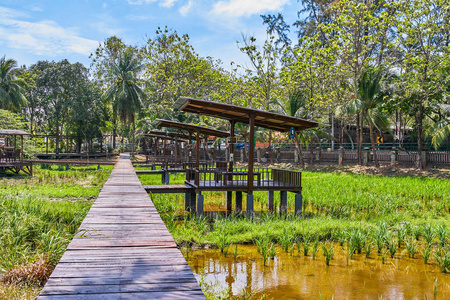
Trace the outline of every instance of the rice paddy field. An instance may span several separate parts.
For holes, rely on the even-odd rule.
[[[152,199],[194,272],[200,280],[209,299],[235,298],[240,299],[299,299],[450,299],[450,253],[449,246],[450,224],[450,180],[417,176],[403,176],[361,175],[339,172],[304,171],[302,175],[303,191],[303,218],[294,218],[294,194],[288,195],[288,215],[267,214],[267,192],[255,192],[255,217],[249,220],[243,215],[225,213],[226,201],[224,192],[205,193],[205,217],[197,218],[184,212],[184,195],[169,194],[154,194]],[[141,175],[142,184],[158,184],[161,180],[158,175]],[[178,184],[184,181],[184,174],[171,174],[171,183]],[[279,196],[275,192],[275,203],[279,208]]]
[[[0,299],[35,299],[44,283],[59,260],[98,194],[100,189],[108,178],[113,166],[105,166],[97,170],[97,166],[89,167],[70,167],[67,171],[64,166],[46,166],[34,167],[34,177],[1,174],[0,183]]]

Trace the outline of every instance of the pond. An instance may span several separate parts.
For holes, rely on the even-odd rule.
[[[347,265],[346,256],[342,247],[337,242],[334,246],[335,252],[334,258],[327,267],[321,250],[318,252],[314,261],[311,255],[305,256],[296,249],[291,254],[279,248],[274,260],[269,259],[264,267],[262,256],[257,251],[255,245],[238,245],[236,260],[233,254],[235,246],[231,246],[226,256],[217,249],[199,250],[191,250],[187,261],[199,280],[202,276],[204,281],[218,292],[228,289],[229,295],[251,294],[256,299],[264,295],[274,299],[430,299],[434,299],[435,293],[437,299],[450,299],[450,274],[442,273],[434,260],[425,264],[421,256],[412,259],[405,253],[397,253],[394,258],[386,257],[384,265],[379,254],[375,250],[367,260],[364,254],[355,254]]]

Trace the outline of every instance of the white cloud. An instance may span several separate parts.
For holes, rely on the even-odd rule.
[[[31,22],[19,20],[19,17],[24,15],[20,12],[0,7],[0,41],[8,47],[15,49],[24,49],[34,54],[52,56],[56,54],[69,54],[73,53],[87,55],[91,53],[98,45],[98,41],[87,39],[82,37],[72,28],[65,28],[52,21]]]
[[[160,5],[164,7],[168,7],[168,8],[172,7],[177,0],[164,0]]]
[[[173,6],[175,2],[179,1],[177,0],[127,0],[128,3],[132,5],[139,5],[151,3],[155,2],[159,2],[159,5],[165,7],[169,8]]]
[[[289,3],[289,0],[231,0],[227,1],[220,1],[214,4],[212,12],[218,15],[226,15],[234,17],[249,16],[256,14],[260,14],[269,11],[277,11],[281,10],[283,6]]]
[[[184,16],[186,16],[189,12],[193,4],[192,0],[189,0],[187,4],[183,5],[179,10],[180,14]]]

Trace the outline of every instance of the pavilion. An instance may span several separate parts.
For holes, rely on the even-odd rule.
[[[290,132],[296,135],[299,131],[320,126],[319,123],[289,116],[243,107],[191,98],[181,97],[175,102],[175,108],[181,111],[230,120],[230,144],[229,148],[230,156],[228,170],[221,172],[220,176],[216,176],[214,181],[208,180],[207,176],[201,176],[199,169],[194,180],[185,182],[194,188],[197,194],[197,213],[203,213],[203,207],[199,208],[199,205],[203,206],[203,197],[200,192],[211,190],[216,191],[220,190],[227,191],[227,210],[231,209],[232,191],[236,191],[236,211],[242,210],[242,192],[247,192],[247,213],[250,217],[253,213],[254,201],[253,190],[265,190],[269,192],[269,210],[273,210],[273,203],[274,191],[280,191],[281,211],[287,211],[287,191],[295,192],[295,214],[301,214],[302,206],[301,181],[301,172],[273,169],[254,170],[254,146],[255,126],[261,127],[281,132]],[[235,135],[235,125],[238,121],[249,125],[249,154],[248,171],[233,169],[233,155]],[[257,182],[253,179],[257,175]],[[218,181],[218,177],[224,179]],[[238,179],[234,180],[235,175]]]
[[[32,176],[32,163],[23,160],[24,136],[30,136],[30,133],[20,130],[0,129],[0,137],[6,137],[6,143],[4,147],[0,149],[0,169],[5,170],[10,170],[17,174],[21,171],[30,176]],[[20,136],[21,140],[21,144],[20,149],[17,145],[17,137]]]

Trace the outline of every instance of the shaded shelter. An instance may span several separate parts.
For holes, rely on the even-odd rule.
[[[23,161],[24,140],[24,136],[31,136],[31,134],[25,131],[21,130],[0,129],[0,137],[6,137],[6,142],[4,146],[0,150],[0,168],[4,170],[8,169],[11,170],[17,174],[21,171],[31,176],[32,176],[32,163]],[[18,149],[17,142],[17,137],[19,136],[21,140],[20,147]],[[14,146],[12,146],[12,139],[14,139]]]
[[[320,126],[318,122],[311,121],[298,118],[265,111],[232,105],[208,101],[192,98],[181,97],[175,103],[175,108],[181,111],[199,114],[207,116],[230,120],[230,163],[228,173],[232,176],[239,173],[233,172],[233,161],[232,157],[235,139],[234,137],[235,125],[237,122],[244,123],[249,125],[249,156],[248,169],[246,190],[247,194],[247,212],[250,216],[253,212],[254,169],[254,152],[255,144],[254,139],[256,126],[282,132],[291,132],[296,135],[299,131]],[[273,182],[271,188],[280,188],[279,183],[281,182],[293,187],[292,190],[297,192],[295,213],[301,212],[302,195],[301,197],[301,173],[295,174],[289,171],[277,170],[273,170],[272,175]],[[287,203],[287,192],[280,190],[281,203]],[[272,197],[269,193],[269,199],[272,198],[272,207],[273,205],[273,190]],[[257,181],[258,188],[261,184],[260,180]]]
[[[156,119],[157,122],[156,127],[163,127],[168,128],[177,129],[181,131],[187,131],[189,136],[189,140],[190,142],[195,135],[197,145],[196,150],[196,168],[198,171],[200,163],[199,159],[200,155],[200,140],[201,136],[213,136],[225,138],[225,137],[229,137],[229,133],[227,132],[211,128],[195,125],[189,124],[173,121],[160,119]]]

